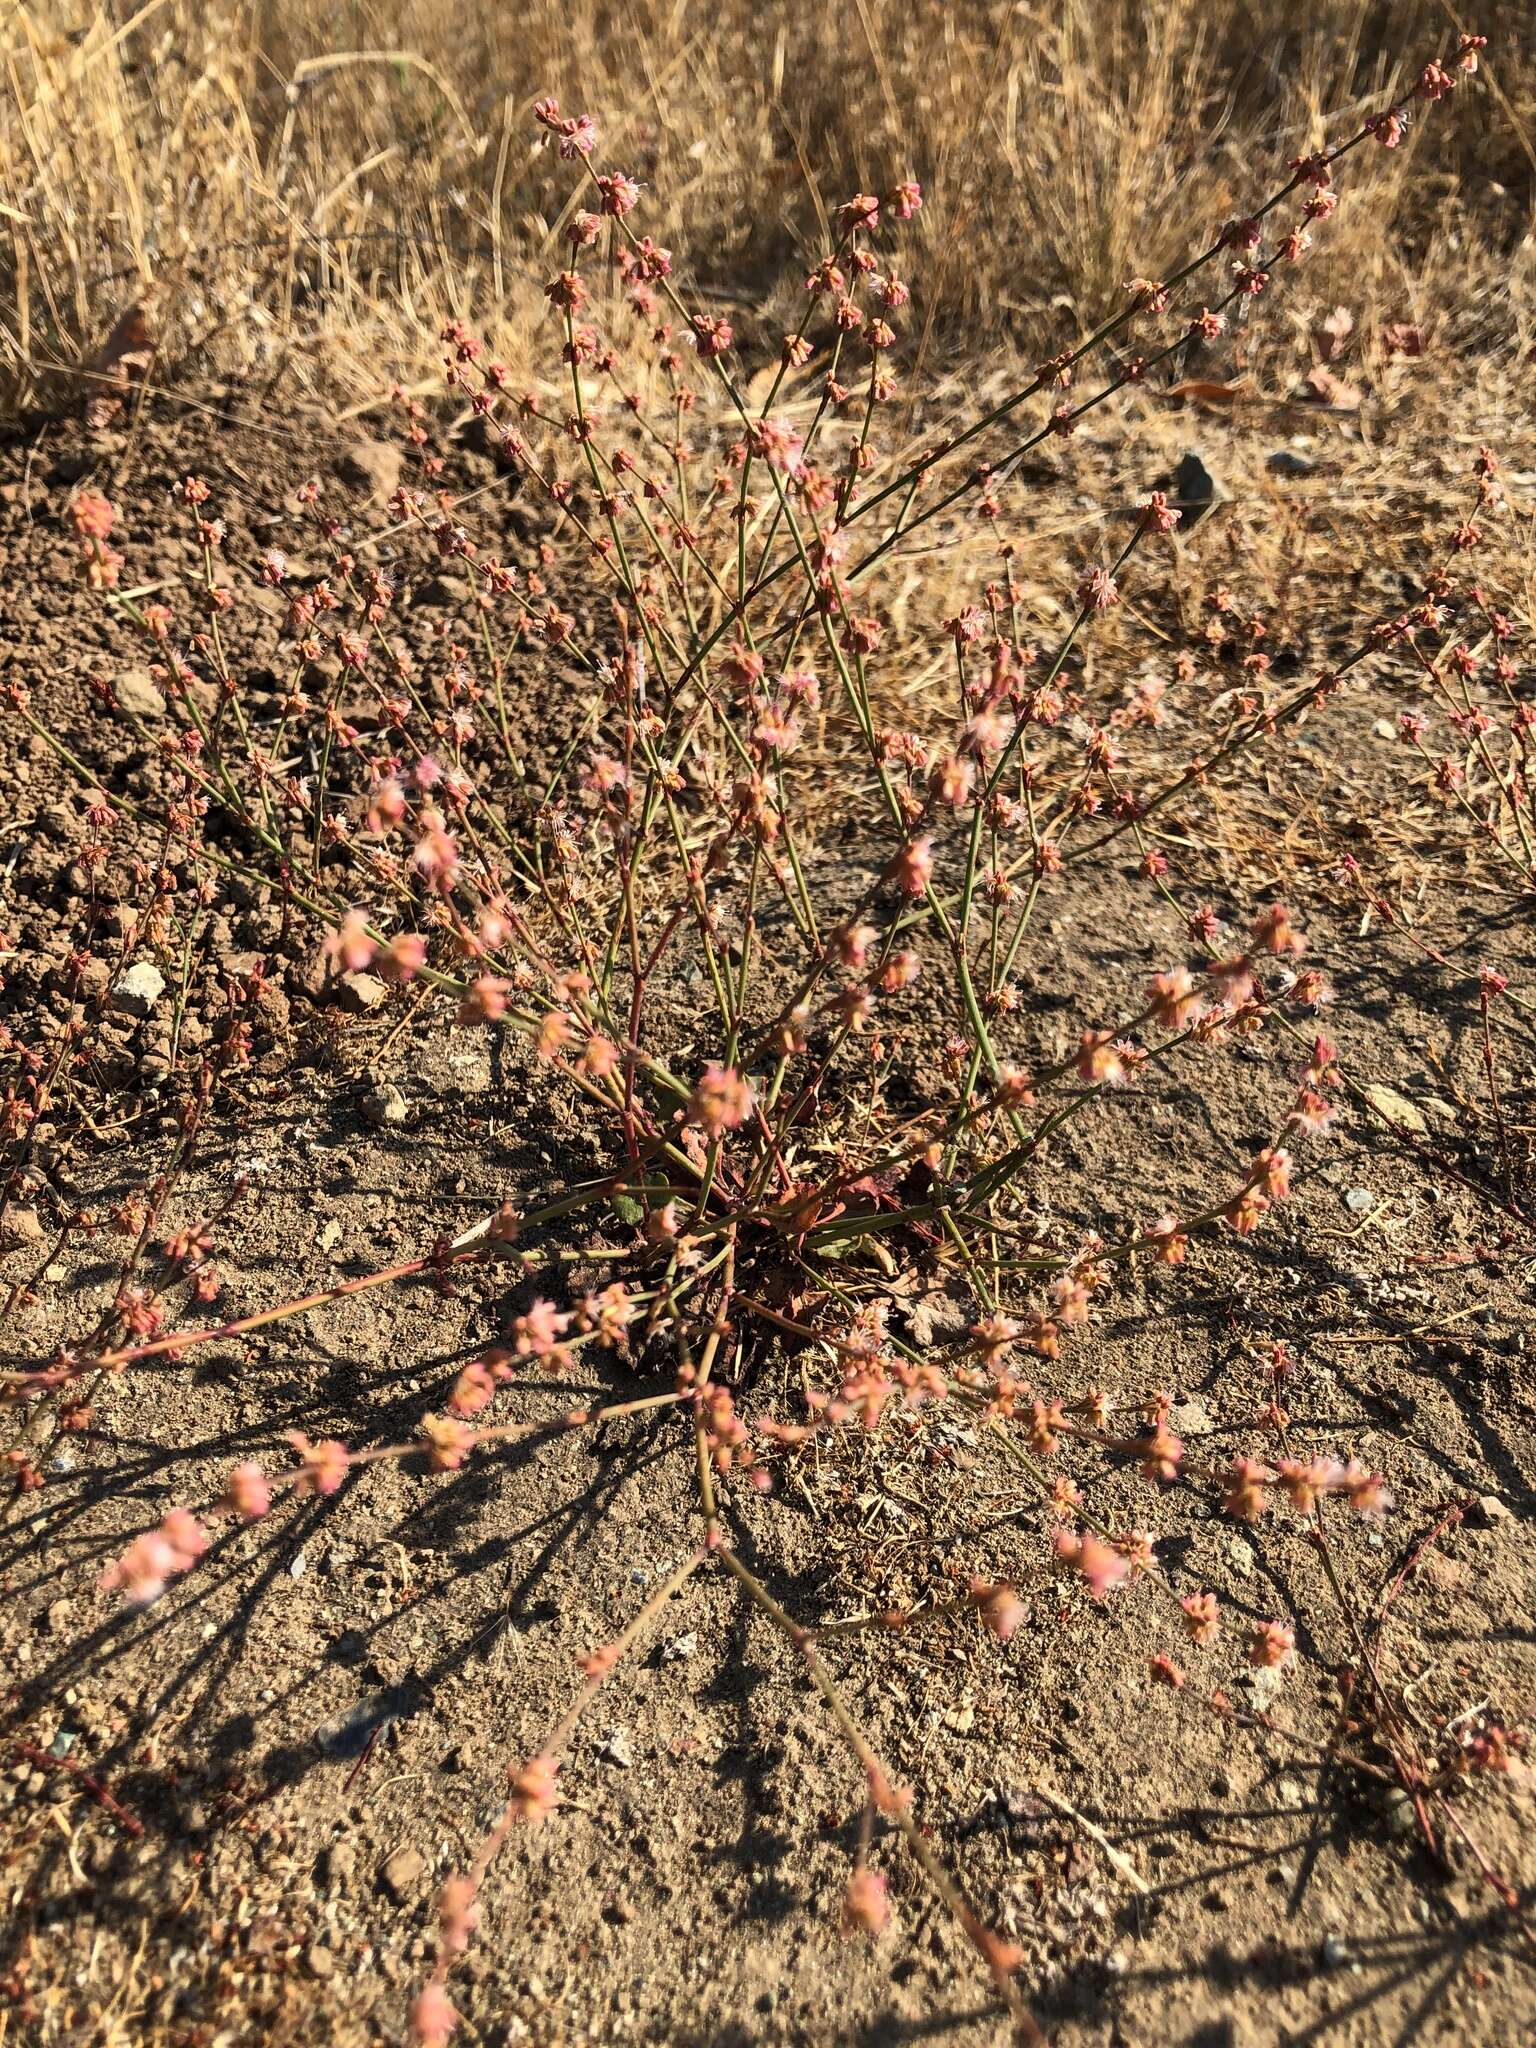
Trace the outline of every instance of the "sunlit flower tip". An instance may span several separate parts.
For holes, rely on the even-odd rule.
[[[1172,1215],[1163,1215],[1149,1226],[1148,1234],[1154,1254],[1161,1264],[1182,1264],[1187,1256],[1188,1234],[1181,1228],[1179,1219]]]
[[[462,997],[457,1014],[459,1024],[466,1025],[498,1021],[506,1014],[511,985],[505,979],[489,974],[482,974],[473,981]]]
[[[489,1368],[481,1361],[475,1360],[463,1367],[455,1380],[448,1402],[449,1410],[458,1417],[469,1419],[482,1412],[494,1399],[495,1383]]]
[[[525,1312],[513,1318],[512,1327],[516,1356],[549,1359],[558,1353],[560,1344],[570,1327],[573,1318],[570,1312],[559,1310],[551,1300],[536,1297]]]
[[[722,318],[698,315],[693,318],[692,324],[697,352],[702,358],[713,359],[725,354],[732,346],[734,334],[730,323]]]
[[[1144,505],[1140,508],[1139,521],[1142,530],[1157,533],[1166,533],[1178,528],[1181,515],[1178,509],[1170,505],[1164,491],[1154,491]]]
[[[1294,1162],[1290,1153],[1283,1148],[1266,1147],[1256,1156],[1252,1170],[1252,1180],[1271,1200],[1278,1201],[1288,1198],[1291,1192],[1291,1178]]]
[[[111,535],[115,517],[114,508],[108,500],[99,493],[87,490],[77,495],[70,506],[70,517],[76,533],[81,539],[103,542]]]
[[[534,1035],[534,1049],[537,1057],[547,1060],[555,1059],[570,1040],[572,1033],[572,1018],[565,1011],[550,1011],[541,1018]]]
[[[1295,1647],[1294,1630],[1279,1621],[1262,1623],[1253,1633],[1248,1644],[1248,1660],[1253,1666],[1274,1669],[1283,1669],[1293,1660]]]
[[[1103,1600],[1111,1589],[1123,1583],[1130,1576],[1131,1564],[1122,1553],[1090,1532],[1079,1534],[1067,1529],[1058,1529],[1053,1536],[1053,1547],[1059,1559],[1081,1575],[1095,1600]]]
[[[859,193],[839,207],[837,217],[838,227],[845,235],[859,228],[872,229],[878,227],[879,219],[880,199],[874,195]]]
[[[909,220],[921,209],[923,198],[921,186],[917,180],[909,179],[900,182],[887,194],[885,203],[888,210],[897,218],[904,221]]]
[[[1272,1478],[1267,1468],[1250,1458],[1240,1458],[1234,1461],[1227,1474],[1223,1505],[1226,1513],[1242,1520],[1255,1520],[1263,1513],[1267,1503],[1266,1488]]]
[[[623,217],[633,210],[640,197],[640,186],[632,179],[622,174],[599,174],[597,184],[602,196],[602,212],[615,217]]]
[[[271,1491],[269,1482],[261,1467],[252,1461],[244,1461],[234,1466],[228,1473],[220,1505],[225,1511],[249,1522],[261,1519],[269,1510],[271,1503]]]
[[[328,932],[324,944],[325,956],[342,972],[360,972],[371,964],[378,950],[377,944],[368,934],[364,914],[352,910],[342,920],[338,927]]]
[[[1166,1652],[1157,1652],[1149,1660],[1150,1673],[1154,1681],[1176,1690],[1182,1688],[1186,1682],[1184,1672]]]
[[[999,1070],[994,1099],[1001,1108],[1013,1109],[1031,1106],[1036,1100],[1032,1085],[1032,1078],[1027,1071],[1013,1066],[1004,1065]]]
[[[1142,1470],[1146,1477],[1170,1483],[1176,1478],[1184,1453],[1183,1440],[1163,1426],[1159,1426],[1140,1446]]]
[[[374,965],[379,976],[387,982],[404,984],[413,980],[425,964],[427,953],[426,941],[420,935],[413,933],[401,933],[394,936],[376,955]]]
[[[1275,955],[1299,955],[1306,950],[1306,936],[1293,925],[1291,910],[1283,904],[1277,903],[1265,907],[1255,919],[1252,928],[1253,944],[1260,949]]]
[[[1339,1470],[1335,1483],[1336,1490],[1345,1497],[1353,1510],[1367,1519],[1376,1519],[1385,1516],[1392,1508],[1392,1498],[1382,1474],[1369,1471],[1352,1458]]]
[[[644,1234],[648,1242],[660,1245],[669,1245],[677,1242],[679,1231],[679,1219],[676,1202],[669,1202],[651,1209],[646,1218]]]
[[[582,1071],[591,1079],[601,1081],[609,1078],[619,1069],[620,1059],[618,1048],[608,1039],[600,1034],[596,1034],[587,1041],[578,1063]]]
[[[972,1579],[970,1591],[984,1625],[1001,1641],[1007,1642],[1027,1617],[1027,1610],[1012,1586],[1005,1582],[995,1583],[980,1579]]]
[[[434,1471],[457,1471],[476,1442],[475,1432],[454,1416],[427,1416],[421,1424],[421,1447],[427,1453],[429,1464]]]
[[[1021,1335],[1021,1324],[1012,1318],[999,1314],[992,1314],[982,1319],[972,1326],[970,1332],[973,1348],[989,1365],[995,1363]]]
[[[803,467],[802,458],[804,439],[786,419],[776,418],[757,422],[749,432],[754,453],[767,462],[770,468],[784,474],[799,474]]]
[[[195,1516],[185,1509],[179,1508],[170,1511],[163,1519],[159,1531],[161,1538],[170,1545],[178,1571],[186,1571],[208,1550],[209,1539],[207,1532]]]
[[[916,897],[924,893],[931,878],[933,867],[932,837],[923,835],[907,843],[894,858],[889,871],[891,878],[905,895]]]
[[[456,1874],[446,1881],[439,1896],[438,1915],[445,1945],[450,1953],[458,1954],[463,1952],[479,1923],[480,1911],[476,1883],[468,1875]]]
[[[1100,565],[1088,570],[1077,584],[1076,597],[1079,608],[1085,611],[1102,611],[1114,607],[1120,600],[1119,588],[1109,570]]]
[[[742,1126],[753,1111],[755,1098],[751,1083],[733,1068],[711,1062],[705,1069],[690,1095],[688,1109],[689,1120],[698,1125],[712,1140]]]
[[[1199,999],[1194,990],[1193,978],[1187,968],[1179,966],[1152,977],[1146,990],[1151,1018],[1164,1029],[1179,1030],[1198,1009]]]
[[[108,1564],[99,1576],[98,1585],[103,1591],[121,1591],[132,1605],[146,1605],[158,1598],[177,1569],[174,1550],[156,1530],[134,1540],[120,1557]]]
[[[328,1439],[313,1444],[302,1431],[289,1431],[286,1439],[301,1461],[294,1488],[295,1493],[301,1496],[311,1493],[322,1496],[332,1495],[340,1488],[349,1468],[350,1454],[346,1446],[338,1440]]]
[[[1185,1630],[1191,1641],[1202,1647],[1210,1645],[1217,1639],[1220,1629],[1220,1611],[1218,1597],[1214,1592],[1206,1591],[1181,1597],[1180,1606],[1183,1612]]]
[[[880,986],[886,993],[894,993],[911,985],[918,979],[921,971],[921,958],[914,949],[905,948],[893,953],[878,977]]]
[[[865,1866],[853,1871],[843,1898],[841,1910],[841,1921],[845,1932],[878,1935],[888,1924],[891,1911],[886,1882],[882,1875]]]
[[[1127,1077],[1127,1070],[1120,1050],[1109,1032],[1083,1031],[1076,1068],[1079,1078],[1089,1083],[1113,1088],[1123,1085]]]
[[[459,2024],[459,2016],[441,1983],[431,1980],[422,1989],[411,2007],[411,2027],[413,2038],[420,2048],[445,2048]]]
[[[538,1825],[548,1818],[560,1803],[555,1777],[559,1766],[552,1758],[541,1754],[525,1764],[514,1766],[509,1774],[510,1783],[509,1810],[514,1818],[529,1825]]]

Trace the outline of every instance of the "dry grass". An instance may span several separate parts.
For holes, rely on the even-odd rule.
[[[1208,226],[1260,190],[1277,160],[1338,133],[1459,26],[1450,0],[1325,0],[1301,10],[1286,0],[1074,0],[1059,9],[982,0],[858,0],[847,10],[670,0],[532,0],[516,9],[448,7],[443,0],[355,0],[331,10],[304,0],[250,0],[213,10],[186,0],[88,6],[33,0],[7,14],[0,102],[0,402],[14,410],[89,372],[117,316],[143,302],[157,346],[156,381],[230,373],[311,385],[333,408],[376,394],[382,366],[410,374],[435,358],[435,331],[446,312],[471,319],[517,359],[557,235],[567,184],[529,143],[528,100],[546,90],[600,117],[607,154],[649,185],[645,229],[685,252],[691,274],[741,307],[783,308],[838,199],[913,171],[929,189],[917,335],[928,354],[967,356],[1004,338],[1053,346],[1094,319],[1129,274],[1159,275]],[[1416,319],[1481,352],[1529,348],[1536,148],[1536,44],[1526,0],[1492,0],[1475,25],[1490,35],[1491,91],[1463,97],[1437,121],[1432,164],[1415,130],[1401,149],[1364,158],[1309,282],[1385,319]]]

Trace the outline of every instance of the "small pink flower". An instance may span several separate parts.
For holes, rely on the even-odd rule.
[[[904,894],[913,897],[921,896],[928,887],[933,868],[932,838],[926,834],[907,843],[895,857],[889,870],[890,875]]]
[[[105,542],[112,531],[115,514],[112,504],[99,493],[87,490],[77,495],[70,507],[70,516],[76,532],[81,539]]]
[[[1270,1621],[1259,1626],[1251,1636],[1248,1647],[1248,1661],[1257,1668],[1284,1669],[1294,1658],[1295,1641],[1293,1629],[1278,1621]]]
[[[97,1582],[104,1591],[121,1590],[129,1602],[135,1605],[147,1605],[159,1597],[178,1568],[176,1553],[171,1544],[156,1530],[137,1537],[119,1558],[107,1566]]]
[[[262,1468],[252,1461],[245,1461],[232,1468],[227,1478],[220,1505],[247,1522],[261,1519],[269,1510],[271,1503],[270,1484]]]
[[[1266,1467],[1249,1458],[1238,1458],[1230,1467],[1227,1477],[1227,1487],[1223,1504],[1226,1512],[1237,1519],[1256,1520],[1266,1507],[1265,1489],[1272,1477]]]
[[[970,1590],[984,1624],[1000,1641],[1007,1642],[1027,1617],[1028,1611],[1012,1587],[1006,1583],[993,1584],[982,1579],[973,1579]]]
[[[841,1912],[842,1925],[846,1932],[878,1935],[888,1923],[891,1910],[885,1878],[867,1867],[861,1867],[852,1874],[844,1896]]]
[[[337,928],[327,934],[324,944],[326,956],[344,972],[355,973],[367,968],[373,960],[378,950],[376,942],[368,935],[364,913],[355,910],[347,913]]]
[[[1079,1535],[1061,1528],[1053,1536],[1053,1546],[1058,1557],[1081,1574],[1092,1598],[1101,1602],[1111,1589],[1123,1583],[1130,1574],[1130,1563],[1123,1554],[1090,1532]]]
[[[459,2016],[442,1984],[434,1979],[425,1984],[411,2007],[411,2026],[414,2039],[420,2048],[444,2048],[459,2025]]]
[[[1186,1632],[1192,1641],[1199,1646],[1207,1646],[1216,1640],[1220,1627],[1219,1601],[1215,1592],[1206,1591],[1181,1597],[1180,1604],[1184,1614]]]
[[[714,1139],[740,1127],[752,1113],[755,1097],[750,1082],[733,1068],[713,1063],[707,1067],[692,1091],[689,1102],[689,1119],[700,1126],[709,1138]]]
[[[557,1762],[545,1755],[538,1755],[527,1763],[513,1768],[510,1774],[511,1793],[507,1805],[514,1818],[531,1826],[542,1824],[555,1810],[560,1802],[556,1782]]]
[[[1080,579],[1076,592],[1077,604],[1084,611],[1103,611],[1113,607],[1120,602],[1119,590],[1110,572],[1102,566],[1095,566]]]
[[[287,1432],[287,1440],[299,1456],[301,1464],[294,1491],[300,1497],[311,1493],[322,1496],[332,1495],[340,1488],[349,1467],[350,1455],[345,1445],[336,1439],[312,1443],[302,1431]]]
[[[1253,944],[1260,949],[1276,955],[1299,955],[1306,950],[1306,936],[1293,925],[1291,911],[1283,904],[1278,903],[1266,907],[1255,920],[1252,929]]]

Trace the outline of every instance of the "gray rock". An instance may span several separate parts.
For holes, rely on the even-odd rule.
[[[389,497],[399,486],[402,467],[401,451],[390,444],[364,438],[348,444],[336,457],[333,466],[339,481],[350,490],[368,494],[372,500],[380,501]]]
[[[427,1871],[427,1860],[417,1848],[406,1846],[394,1851],[379,1868],[379,1883],[396,1904],[404,1904],[416,1894]]]
[[[408,1105],[400,1090],[392,1084],[387,1083],[368,1092],[361,1100],[360,1109],[365,1121],[377,1128],[402,1125],[408,1118]]]
[[[472,592],[468,579],[443,574],[434,577],[417,588],[413,595],[413,602],[422,607],[449,608],[468,605],[471,600]]]
[[[1211,1433],[1215,1426],[1209,1411],[1197,1397],[1173,1405],[1169,1414],[1169,1423],[1174,1432],[1183,1438],[1197,1437]]]
[[[112,984],[111,1005],[113,1009],[138,1018],[148,1018],[166,987],[164,976],[152,962],[141,961],[133,964]]]
[[[1500,1497],[1490,1493],[1479,1497],[1468,1512],[1468,1519],[1474,1526],[1487,1529],[1498,1528],[1513,1522],[1512,1511]]]
[[[1425,1116],[1417,1105],[1397,1090],[1384,1083],[1369,1082],[1362,1085],[1361,1092],[1376,1111],[1390,1123],[1404,1128],[1417,1135],[1427,1135],[1428,1126]]]
[[[352,1014],[368,1014],[380,1008],[388,997],[388,987],[380,977],[365,971],[343,974],[338,985],[336,999],[339,1007]]]
[[[138,668],[130,668],[118,672],[113,679],[113,690],[119,707],[127,714],[148,723],[162,723],[167,715],[166,702],[148,671]]]

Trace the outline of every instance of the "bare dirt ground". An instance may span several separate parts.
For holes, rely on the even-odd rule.
[[[126,1614],[95,1582],[116,1538],[297,1429],[359,1443],[399,1441],[541,1283],[494,1267],[412,1280],[112,1381],[0,1536],[5,1693],[0,2039],[23,2042],[394,2042],[435,1941],[434,1891],[500,1809],[506,1761],[530,1754],[569,1698],[579,1661],[685,1552],[697,1523],[682,1423],[641,1417],[577,1439],[555,1427],[458,1476],[387,1464],[219,1543],[205,1567],[146,1611]],[[1275,1695],[1226,1647],[1201,1670],[1245,1711],[1271,1707],[1293,1736],[1226,1720],[1146,1676],[1170,1630],[1143,1586],[1100,1609],[1059,1576],[1033,1506],[988,1438],[940,1408],[901,1418],[879,1465],[849,1436],[792,1464],[772,1494],[733,1502],[754,1565],[792,1614],[826,1621],[940,1593],[981,1569],[1013,1580],[1030,1617],[1007,1645],[969,1624],[827,1640],[826,1654],[907,1783],[934,1846],[1026,1958],[1019,1980],[1042,2028],[1060,2045],[1516,2043],[1536,2015],[1530,1939],[1455,1841],[1436,1864],[1391,1789],[1326,1758],[1350,1644],[1313,1551],[1272,1520],[1244,1527],[1170,1493],[1149,1525],[1177,1591],[1214,1587],[1237,1617],[1310,1616],[1302,1666]],[[1250,1435],[1274,1342],[1292,1347],[1294,1428],[1382,1466],[1399,1505],[1385,1525],[1339,1528],[1339,1564],[1368,1612],[1451,1502],[1480,1502],[1402,1580],[1378,1652],[1425,1731],[1488,1714],[1518,1729],[1536,1683],[1536,1440],[1531,1029],[1515,1011],[1502,1044],[1512,1161],[1500,1165],[1481,1065],[1476,968],[1536,987],[1536,926],[1402,757],[1391,723],[1412,685],[1373,670],[1203,809],[1188,873],[1217,902],[1287,891],[1338,991],[1325,1022],[1358,1095],[1301,1159],[1296,1198],[1256,1240],[1202,1246],[1186,1266],[1128,1270],[1062,1369],[1073,1388],[1172,1389],[1182,1434],[1219,1456]],[[862,1795],[857,1773],[784,1646],[705,1571],[577,1732],[560,1822],[510,1845],[456,1992],[471,2042],[977,2043],[1005,2038],[1003,2014],[895,1845],[879,1838],[897,1915],[877,1944],[844,1939],[836,1922]],[[219,1229],[222,1318],[417,1255],[511,1199],[526,1206],[597,1170],[599,1145],[508,1036],[464,1032],[403,996],[357,1015],[274,902],[236,881],[199,926],[182,1032],[253,955],[272,963],[249,1064],[218,1108],[177,1206],[190,1219],[252,1180]],[[1208,589],[1245,583],[1282,620],[1368,618],[1439,526],[1476,443],[1444,432],[1443,392],[1403,374],[1363,420],[1128,415],[1068,451],[1016,508],[1041,578],[1133,447],[1147,471],[1197,445],[1230,494],[1136,601],[1169,653],[1201,635]],[[216,484],[235,559],[253,559],[286,490],[336,452],[321,430],[217,423],[239,397],[90,443],[73,424],[39,429],[0,451],[0,682],[17,675],[102,786],[132,793],[153,739],[95,703],[87,683],[136,659],[77,586],[63,511],[82,475],[111,481],[133,584],[186,573],[166,535],[166,492],[191,467]],[[87,1089],[91,1123],[42,1141],[0,1247],[0,1286],[29,1282],[0,1337],[6,1364],[34,1364],[89,1327],[113,1292],[124,1243],[110,1229],[49,1255],[63,1216],[131,1198],[173,1144],[175,1047],[160,1013],[106,1022]],[[1295,1050],[1264,1037],[1223,1075],[1106,1100],[1055,1153],[1037,1200],[1065,1228],[1108,1227],[1241,1167],[1289,1099]],[[14,724],[0,737],[6,1023],[54,1010],[82,908],[82,793],[44,744]],[[1181,943],[1151,921],[1128,852],[1122,882],[1057,895],[1010,1031],[1020,1056],[1050,1056],[1081,1024],[1046,991],[1135,992]],[[1483,1778],[1461,1808],[1488,1863],[1528,1901],[1536,1875],[1528,1780]],[[509,1415],[551,1425],[573,1400],[650,1391],[643,1352],[627,1370],[512,1386]],[[529,663],[515,715],[534,772],[571,738],[562,679]],[[967,1312],[917,1263],[905,1311],[915,1342]],[[1346,851],[1417,921],[1410,945],[1337,875]],[[456,601],[430,584],[407,614],[410,638],[429,650]],[[535,1246],[572,1286],[601,1244],[551,1233]],[[818,857],[859,877],[859,844],[830,825]],[[535,543],[537,524],[514,504],[502,526],[509,557]],[[381,1128],[371,1104],[388,1084],[404,1113]],[[1268,464],[1286,446],[1312,466],[1282,478]],[[1119,1512],[1150,1513],[1127,1474]],[[1326,658],[1298,629],[1288,659]]]

